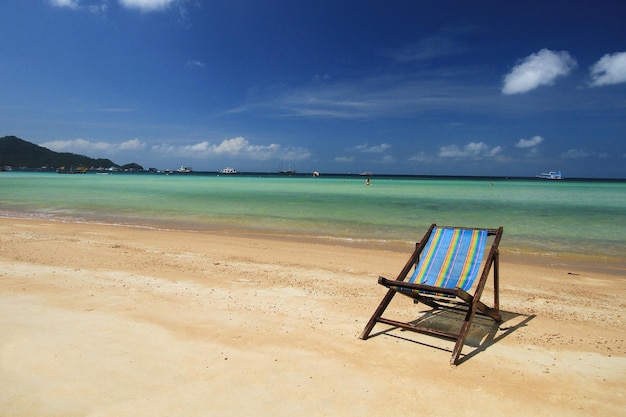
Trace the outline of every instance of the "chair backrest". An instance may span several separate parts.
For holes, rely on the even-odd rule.
[[[471,287],[474,281],[479,274],[488,235],[488,229],[472,229],[444,227],[435,227],[432,232],[421,254],[419,263],[408,282],[443,288],[461,288],[466,291]]]

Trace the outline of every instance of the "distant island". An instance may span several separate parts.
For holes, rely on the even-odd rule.
[[[112,170],[135,171],[143,171],[143,167],[135,163],[126,164],[121,166],[108,159],[95,159],[82,155],[71,153],[59,153],[24,140],[14,136],[5,136],[0,139],[0,169],[4,170],[17,169],[26,169],[49,170],[53,171],[67,167],[82,168],[89,170]]]

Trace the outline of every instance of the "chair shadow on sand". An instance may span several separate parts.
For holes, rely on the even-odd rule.
[[[518,313],[500,310],[502,321],[496,324],[491,318],[478,314],[476,315],[465,340],[464,346],[474,347],[469,353],[463,354],[459,359],[458,366],[497,343],[517,330],[526,326],[537,315],[526,315]],[[449,332],[459,332],[465,312],[454,309],[433,309],[423,312],[421,317],[409,322],[410,325],[424,327],[434,330]],[[452,352],[452,344],[450,349],[423,341],[416,332],[408,332],[414,337],[408,337],[395,333],[399,331],[403,333],[408,331],[398,327],[392,326],[388,328],[372,334],[370,337],[384,335],[444,351]],[[429,336],[426,340],[433,341],[433,337]],[[444,338],[436,338],[435,340],[447,340]]]

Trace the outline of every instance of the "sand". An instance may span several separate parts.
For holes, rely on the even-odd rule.
[[[532,259],[507,253],[505,232],[501,265],[501,305],[505,321],[499,325],[480,319],[469,337],[459,366],[449,365],[452,342],[378,325],[367,341],[357,338],[386,291],[376,283],[378,275],[395,277],[409,257],[411,246],[398,250],[334,245],[326,241],[305,241],[231,233],[170,231],[34,220],[0,219],[0,416],[391,416],[497,416],[624,416],[626,408],[626,281],[619,267],[613,274],[593,262],[575,270],[562,259]],[[397,296],[390,311],[408,320],[417,319],[429,310]]]

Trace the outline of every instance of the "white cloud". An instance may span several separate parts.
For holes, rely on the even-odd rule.
[[[97,1],[91,0],[49,0],[50,4],[57,7],[64,7],[76,10],[86,10],[92,12],[106,12],[108,5],[108,0],[101,0]],[[163,10],[174,4],[181,2],[183,0],[117,0],[119,4],[123,7],[131,9],[137,9],[146,12]]]
[[[79,154],[88,154],[101,153],[112,154],[119,151],[138,150],[145,148],[145,144],[138,139],[132,139],[128,141],[120,143],[114,143],[102,141],[96,142],[80,138],[70,140],[60,140],[43,143],[39,145],[58,152],[69,152]]]
[[[204,158],[211,158],[221,156],[238,157],[255,160],[283,159],[286,160],[303,160],[308,158],[312,155],[306,148],[298,147],[283,147],[277,144],[263,145],[252,145],[244,137],[235,137],[237,138],[228,139],[216,144],[205,141],[190,145],[176,146],[164,144],[152,147],[153,152],[177,156],[197,159]]]
[[[145,143],[142,142],[138,139],[136,138],[122,143],[118,146],[120,150],[140,150],[145,148]]]
[[[371,153],[382,153],[391,148],[391,145],[387,143],[383,143],[379,145],[370,146],[367,144],[358,145],[354,147],[354,150],[362,152]]]
[[[543,142],[543,138],[540,136],[535,136],[529,139],[521,139],[517,142],[515,146],[519,148],[532,148],[537,146],[541,143]]]
[[[564,152],[560,155],[561,158],[568,159],[576,159],[585,158],[591,155],[587,151],[580,149],[569,149],[568,151]]]
[[[354,160],[354,158],[352,157],[335,157],[334,160],[336,162],[342,163],[346,163],[353,162]]]
[[[619,52],[612,54],[606,54],[590,68],[591,82],[591,86],[601,86],[622,83],[626,82],[626,52]]]
[[[77,9],[79,6],[79,0],[50,0],[50,2],[53,6],[60,7],[67,7],[73,9]]]
[[[542,50],[523,59],[514,67],[510,73],[505,76],[502,91],[505,94],[515,94],[527,92],[544,85],[552,85],[557,77],[568,75],[577,65],[576,61],[565,51],[556,52],[546,49]]]
[[[503,147],[499,146],[491,147],[483,142],[471,142],[461,147],[457,145],[442,146],[439,151],[439,156],[446,158],[469,159],[475,159],[496,158],[501,152]]]
[[[142,11],[151,11],[162,10],[177,2],[179,0],[118,0],[121,5],[127,8],[138,9]]]
[[[106,0],[95,1],[96,4],[84,4],[87,2],[84,0],[49,0],[51,5],[57,7],[65,7],[74,10],[85,10],[89,12],[94,13],[106,12],[108,5]],[[91,2],[94,3],[94,1]]]
[[[301,147],[284,147],[278,144],[260,145],[254,145],[250,143],[244,137],[236,137],[213,144],[209,140],[187,145],[179,145],[163,144],[150,147],[149,151],[154,154],[160,154],[164,156],[172,156],[193,159],[207,159],[224,157],[254,160],[279,160],[298,161],[305,160],[311,157],[311,153],[308,149]],[[146,143],[137,138],[132,139],[119,143],[100,141],[94,141],[79,138],[71,140],[60,140],[47,142],[39,145],[58,152],[68,152],[100,158],[131,154],[138,151],[142,151],[147,148]]]
[[[112,145],[110,143],[102,142],[93,142],[80,138],[76,139],[70,140],[60,140],[43,143],[40,145],[42,146],[55,151],[62,152],[67,152],[78,153],[97,150],[106,150],[110,149]]]

